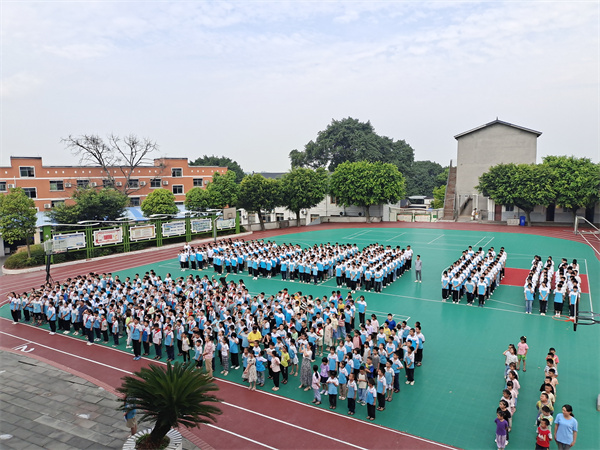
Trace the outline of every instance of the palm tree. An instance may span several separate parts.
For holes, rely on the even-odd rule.
[[[216,416],[222,414],[220,408],[209,403],[217,403],[221,400],[209,392],[220,389],[204,371],[194,370],[194,362],[185,364],[177,362],[173,365],[169,362],[166,367],[153,364],[138,371],[131,376],[123,377],[123,383],[117,390],[127,401],[119,400],[121,404],[118,409],[122,411],[126,411],[133,408],[141,412],[140,422],[155,422],[154,428],[144,444],[144,448],[152,449],[158,447],[170,429],[183,425],[189,429],[203,423],[215,422]]]

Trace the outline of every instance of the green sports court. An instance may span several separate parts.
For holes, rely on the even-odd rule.
[[[361,248],[372,243],[404,247],[409,244],[423,261],[423,283],[414,283],[414,270],[405,274],[378,294],[365,293],[369,313],[376,313],[381,321],[390,311],[397,320],[407,320],[410,326],[420,320],[426,338],[423,365],[416,369],[414,386],[401,385],[401,390],[383,412],[378,413],[376,423],[440,442],[467,449],[494,449],[495,412],[504,387],[504,351],[510,343],[517,344],[521,335],[526,335],[529,348],[527,373],[520,372],[521,388],[508,448],[533,448],[535,441],[536,403],[544,376],[545,357],[550,347],[555,347],[560,358],[557,409],[565,403],[571,404],[579,424],[577,447],[584,449],[597,448],[600,441],[600,412],[596,411],[596,402],[600,389],[599,326],[579,326],[577,332],[573,332],[573,324],[536,313],[538,304],[536,298],[533,315],[524,315],[523,284],[513,286],[501,285],[484,308],[467,307],[464,297],[460,305],[441,301],[441,274],[470,244],[475,248],[504,247],[508,254],[507,269],[529,269],[535,253],[545,259],[551,255],[557,266],[563,258],[579,260],[582,275],[587,275],[589,286],[581,296],[580,310],[600,311],[600,263],[589,246],[568,240],[520,233],[406,228],[341,228],[274,236],[267,239],[282,243],[292,243],[304,246],[330,242],[355,243]],[[253,280],[247,275],[236,274],[235,280],[242,278],[252,294],[275,294],[282,289],[322,297],[337,289],[334,278],[317,286],[274,279]],[[175,277],[181,275],[175,249],[171,260],[118,272],[121,278],[153,269],[163,277],[168,271]],[[307,403],[312,400],[312,394],[298,389],[298,383],[293,379],[277,393]],[[241,381],[241,371],[231,371],[226,378],[232,381]],[[356,418],[364,416],[358,405]],[[206,270],[197,273],[212,275],[212,271]],[[346,408],[338,408],[343,414]]]

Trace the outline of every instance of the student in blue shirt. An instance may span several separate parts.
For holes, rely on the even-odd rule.
[[[375,386],[375,382],[374,378],[369,378],[368,383],[369,387],[368,387],[366,395],[367,413],[367,419],[372,421],[375,420],[376,409],[375,402],[376,397],[377,393]]]
[[[355,375],[351,372],[348,377],[347,388],[348,412],[349,415],[354,415],[355,411],[357,392],[357,384],[355,380]]]
[[[46,316],[51,330],[50,335],[54,335],[56,331],[56,325],[57,315],[56,310],[54,306],[54,302],[50,301],[49,305],[46,312]]]
[[[328,395],[329,397],[330,409],[336,409],[337,404],[337,400],[339,381],[336,375],[336,371],[332,370],[333,371],[329,371],[329,377],[326,382]]]

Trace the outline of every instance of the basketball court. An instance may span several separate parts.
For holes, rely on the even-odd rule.
[[[337,413],[330,412],[324,403],[319,409],[311,405],[312,393],[298,389],[299,382],[293,378],[274,395],[267,380],[265,392],[253,393],[243,389],[240,370],[232,370],[224,380],[217,365],[228,417],[222,416],[216,426],[225,431],[203,428],[199,435],[215,448],[224,448],[209,438],[225,440],[232,433],[245,435],[259,446],[274,448],[299,448],[298,440],[307,435],[301,428],[318,431],[310,435],[310,448],[383,448],[378,436],[383,436],[405,448],[448,446],[464,448],[494,449],[495,413],[503,388],[504,352],[509,343],[517,344],[521,335],[526,335],[529,348],[527,373],[520,372],[521,391],[510,437],[510,448],[531,448],[535,440],[535,406],[544,377],[543,369],[548,348],[555,347],[560,358],[557,408],[566,403],[572,404],[579,424],[578,448],[596,448],[600,438],[596,400],[600,383],[600,359],[598,355],[600,326],[581,326],[574,332],[572,323],[537,314],[537,298],[532,316],[524,314],[523,284],[534,255],[552,256],[557,266],[563,258],[579,260],[582,276],[581,310],[600,312],[600,263],[590,246],[570,240],[532,234],[536,229],[469,226],[461,230],[450,224],[432,224],[419,229],[396,224],[382,226],[338,228],[331,226],[309,227],[290,234],[256,233],[246,239],[259,237],[279,243],[299,244],[304,247],[324,243],[355,243],[361,248],[373,243],[404,247],[409,244],[423,261],[423,283],[414,283],[414,270],[405,274],[378,294],[364,292],[369,314],[375,313],[381,321],[389,312],[398,320],[407,320],[410,326],[420,320],[426,338],[423,365],[416,369],[414,386],[401,385],[401,390],[383,412],[377,412],[376,426],[365,421],[366,407],[357,406],[356,420],[348,418],[344,402],[338,401]],[[504,247],[508,255],[506,277],[484,308],[466,306],[465,298],[459,305],[441,302],[441,274],[470,244],[475,248]],[[24,325],[13,326],[5,319],[0,321],[1,347],[12,348],[27,341],[34,342],[45,358],[60,360],[62,365],[79,371],[89,365],[79,358],[100,359],[105,368],[97,368],[96,377],[115,387],[124,371],[133,371],[139,366],[124,352],[96,345],[81,354],[83,342],[71,337],[53,336]],[[124,255],[114,259],[52,269],[56,281],[83,272],[113,272],[122,278],[151,270],[164,277],[169,271],[173,277],[185,275],[179,268],[176,249],[159,249],[143,255]],[[252,294],[275,294],[281,289],[322,297],[337,289],[334,278],[316,285],[270,279],[253,280],[246,274],[231,274],[233,280],[243,279]],[[18,280],[10,275],[2,280],[11,282],[1,290],[22,292],[42,283],[31,284],[36,277],[30,274]],[[290,424],[304,423],[290,432],[291,440],[281,436],[274,440],[264,436],[288,428]],[[0,309],[3,318],[9,318],[10,314],[6,305]],[[245,428],[241,416],[256,423]],[[212,269],[195,272],[212,276]],[[311,417],[319,417],[317,422],[306,421]],[[398,440],[413,436],[411,442]],[[262,431],[252,435],[257,425]]]

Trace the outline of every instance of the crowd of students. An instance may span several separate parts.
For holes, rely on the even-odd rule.
[[[407,270],[411,270],[413,251],[409,245],[404,249],[399,246],[393,248],[389,245],[373,244],[359,250],[356,244],[323,244],[303,249],[298,245],[290,244],[277,245],[275,242],[230,240],[217,243],[204,244],[196,247],[186,244],[178,256],[182,272],[188,269],[201,270],[207,265],[214,267],[214,271],[220,274],[227,273],[236,273],[247,271],[256,281],[259,277],[270,278],[280,275],[284,281],[318,284],[331,278],[335,278],[338,288],[346,287],[353,292],[360,290],[379,292],[398,278]]]
[[[8,296],[15,324],[23,318],[39,326],[48,323],[52,334],[59,332],[85,338],[90,346],[99,341],[117,347],[125,339],[136,360],[144,356],[160,360],[165,352],[167,362],[181,357],[212,374],[219,363],[223,375],[239,369],[240,376],[253,390],[265,385],[267,376],[272,382],[275,391],[292,376],[300,376],[300,388],[313,391],[315,405],[319,403],[323,394],[328,394],[331,409],[337,408],[337,399],[348,400],[348,414],[355,414],[357,403],[366,407],[371,421],[400,390],[400,379],[404,370],[405,384],[414,385],[414,369],[422,364],[425,338],[418,322],[411,328],[405,322],[397,323],[391,313],[381,324],[375,314],[367,317],[367,303],[363,294],[355,299],[350,291],[345,297],[338,289],[318,299],[299,291],[291,295],[286,288],[269,297],[262,293],[251,297],[242,279],[236,281],[196,274],[173,278],[167,273],[164,279],[151,270],[143,276],[122,279],[109,273],[102,274],[88,273],[18,295],[13,292]],[[345,259],[368,258],[370,253],[393,254],[382,247],[368,246],[369,252],[360,254],[348,245],[338,251]],[[320,358],[321,364],[313,364]]]
[[[553,292],[554,317],[560,317],[563,313],[564,302],[568,302],[570,319],[574,319],[576,313],[575,309],[580,297],[581,289],[581,278],[579,274],[579,266],[575,258],[570,265],[566,258],[562,258],[561,262],[556,271],[554,261],[550,255],[544,264],[540,255],[535,255],[532,261],[531,269],[526,278],[524,285],[525,313],[532,314],[533,304],[537,294],[539,301],[539,311],[540,315],[546,315],[551,295]]]
[[[476,252],[470,245],[467,250],[463,251],[461,257],[443,272],[441,280],[442,288],[442,298],[444,302],[450,297],[455,304],[460,303],[462,297],[466,295],[467,305],[473,307],[475,298],[477,298],[479,307],[483,307],[501,281],[504,275],[507,256],[503,246],[497,254],[492,246],[486,253],[480,246]]]
[[[577,437],[577,422],[572,415],[573,411],[571,405],[564,405],[561,412],[555,416],[555,406],[557,395],[559,359],[554,348],[550,348],[546,357],[546,364],[544,368],[544,380],[540,388],[540,397],[536,404],[537,413],[536,418],[536,450],[543,450],[548,449],[553,438],[552,426],[554,422],[554,437],[560,449],[567,449],[574,445]],[[496,413],[496,442],[498,449],[504,449],[509,442],[509,435],[512,430],[512,423],[516,408],[520,389],[519,372],[523,363],[523,372],[526,372],[526,364],[529,347],[525,336],[521,336],[520,341],[516,348],[512,343],[504,353],[505,359],[505,386]]]

